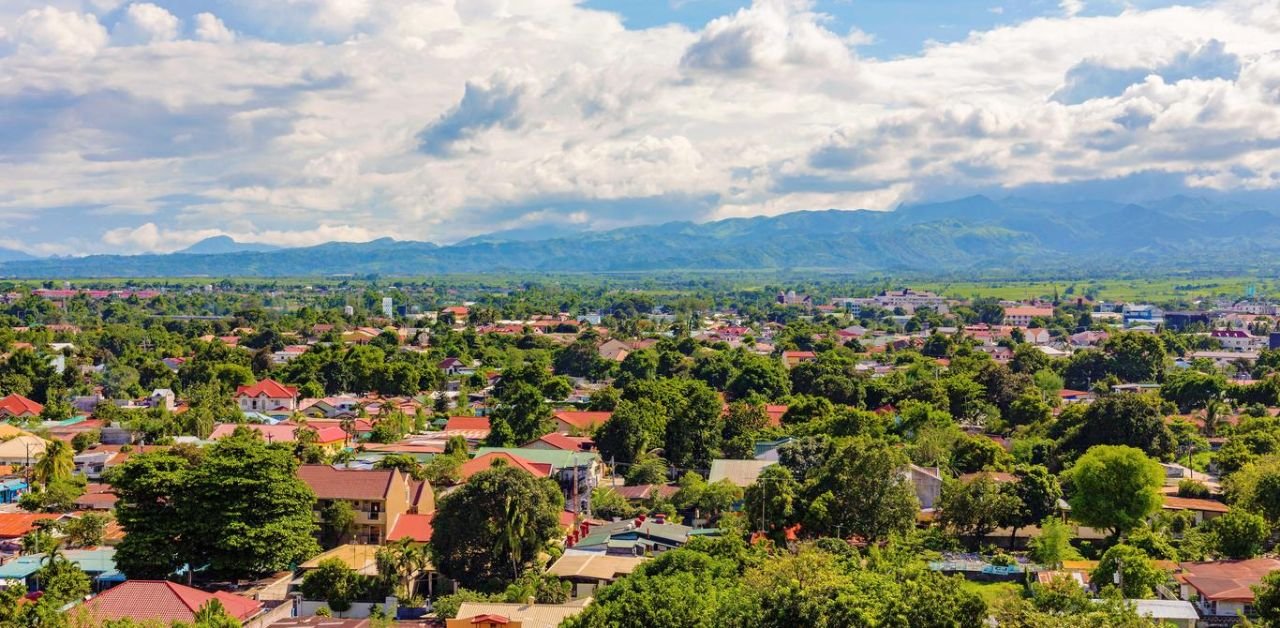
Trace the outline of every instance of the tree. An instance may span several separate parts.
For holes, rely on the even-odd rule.
[[[51,552],[46,556],[41,568],[36,577],[50,605],[56,609],[70,602],[80,600],[90,592],[90,579],[81,568],[58,553]]]
[[[356,514],[354,509],[347,500],[331,500],[322,508],[321,513],[322,528],[327,547],[335,547],[341,545],[349,540],[356,529]]]
[[[1153,596],[1155,587],[1163,583],[1167,578],[1165,574],[1157,568],[1149,557],[1139,549],[1125,544],[1117,544],[1108,549],[1103,555],[1090,576],[1091,581],[1098,584],[1111,583],[1117,576],[1120,581],[1118,587],[1125,598],[1132,599],[1146,599]]]
[[[515,579],[528,560],[532,560],[547,542],[559,534],[559,514],[563,509],[563,495],[553,480],[536,478],[519,469],[504,466],[488,469],[473,476],[461,488],[440,500],[433,524],[433,534],[430,544],[432,561],[440,571],[464,586],[475,587],[493,580],[505,583]]]
[[[69,481],[72,477],[75,465],[73,448],[66,442],[56,439],[47,443],[44,454],[38,458],[32,468],[33,479],[46,486],[54,482]]]
[[[194,616],[195,624],[198,628],[239,628],[243,624],[228,612],[219,600],[211,599],[197,610]]]
[[[602,425],[596,435],[595,441],[604,459],[625,463],[634,462],[644,453],[662,445],[665,437],[666,412],[664,408],[653,400],[643,399],[637,401],[625,400],[619,401],[609,421]]]
[[[163,578],[183,564],[209,565],[211,573],[230,578],[241,578],[288,569],[318,552],[311,512],[315,497],[297,475],[297,461],[285,445],[268,445],[253,431],[241,428],[230,437],[217,441],[196,455],[172,450],[135,456],[109,472],[107,478],[118,494],[117,516],[127,536],[117,548],[116,563],[131,578]]]
[[[111,519],[106,515],[90,512],[68,521],[64,524],[63,529],[68,543],[75,547],[89,547],[101,545],[105,537],[106,526]]]
[[[780,398],[790,392],[790,382],[784,367],[779,361],[752,354],[742,354],[739,360],[739,370],[729,383],[726,392],[735,399],[743,399],[753,394],[759,395],[771,400]]]
[[[671,414],[666,426],[665,455],[674,465],[687,468],[709,468],[710,462],[720,445],[722,413],[723,405],[717,393],[701,381],[681,381],[680,402],[673,407],[667,407]]]
[[[838,449],[817,472],[804,493],[807,504],[805,528],[814,533],[859,535],[871,542],[884,539],[895,533],[906,532],[913,527],[919,506],[912,484],[903,471],[908,462],[902,453],[883,443],[863,439],[851,442]]]
[[[1266,521],[1262,516],[1239,509],[1233,509],[1219,517],[1208,522],[1208,527],[1213,539],[1215,548],[1218,553],[1230,559],[1244,559],[1251,558],[1261,553],[1271,531]]]
[[[324,600],[331,610],[340,614],[350,610],[359,584],[355,582],[357,574],[339,558],[330,558],[320,561],[316,568],[306,573],[300,586],[300,590],[306,600]]]
[[[748,459],[754,456],[754,447],[757,433],[769,426],[769,416],[764,406],[739,401],[732,403],[724,417],[721,437],[723,457],[734,459]]]
[[[1226,378],[1219,374],[1208,374],[1190,368],[1186,369],[1174,369],[1161,385],[1160,393],[1163,398],[1176,404],[1182,411],[1187,412],[1197,408],[1204,408],[1213,401],[1221,397],[1227,387]]]
[[[1079,553],[1069,544],[1073,533],[1068,526],[1056,517],[1051,516],[1045,518],[1040,525],[1040,535],[1030,540],[1029,545],[1029,555],[1036,563],[1054,568],[1058,567],[1066,560],[1078,559]]]
[[[1015,538],[1019,529],[1026,526],[1033,525],[1050,517],[1056,512],[1058,500],[1062,497],[1062,490],[1058,480],[1046,467],[1039,465],[1019,465],[1014,470],[1015,481],[1002,487],[1016,500],[1016,506],[1002,524],[1011,527],[1011,540]]]
[[[491,446],[509,446],[534,440],[552,431],[552,410],[545,400],[543,391],[527,382],[517,382],[505,388],[490,418],[491,426],[502,425],[509,429],[509,434],[504,432],[503,436],[494,438],[492,430],[489,442]]]
[[[666,484],[668,480],[668,466],[665,461],[655,455],[643,455],[627,468],[625,477],[626,485],[631,486],[654,484]]]
[[[1164,474],[1161,466],[1149,458],[1140,450],[1125,446],[1100,445],[1092,448],[1077,460],[1076,464],[1064,474],[1071,488],[1070,503],[1073,517],[1081,523],[1098,528],[1111,530],[1113,537],[1127,532],[1158,510],[1162,502],[1159,490],[1163,484]]]
[[[749,520],[756,521],[755,517],[760,517],[760,530],[765,531],[777,539],[784,529],[798,522],[797,510],[795,504],[801,487],[789,469],[779,464],[769,466],[762,470],[756,481],[745,489],[743,512]]]
[[[1280,625],[1280,571],[1274,571],[1264,576],[1258,584],[1251,587],[1255,595],[1254,608],[1259,618],[1268,626],[1275,626]]]
[[[1102,347],[1108,358],[1108,371],[1126,382],[1143,382],[1158,381],[1164,373],[1166,354],[1164,345],[1158,337],[1150,334],[1131,332],[1125,332],[1111,335]]]
[[[990,532],[1012,518],[1019,505],[1018,500],[1001,486],[999,482],[987,474],[981,474],[969,481],[958,480],[945,482],[938,504],[939,520],[943,525],[955,529],[960,535],[971,539],[971,546],[976,548]]]
[[[1083,423],[1063,440],[1062,447],[1068,452],[1082,452],[1095,445],[1125,445],[1138,448],[1153,456],[1163,456],[1173,453],[1175,445],[1173,434],[1163,418],[1157,398],[1148,395],[1112,394],[1101,397],[1084,411]]]

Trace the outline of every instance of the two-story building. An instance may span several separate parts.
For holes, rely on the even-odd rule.
[[[348,502],[356,513],[354,543],[377,545],[386,542],[397,523],[406,514],[432,514],[435,508],[434,495],[429,483],[415,480],[398,470],[392,469],[360,470],[335,468],[328,465],[302,465],[297,474],[312,490],[317,498],[314,514],[316,521],[322,523],[322,513],[329,503],[336,500]]]
[[[242,412],[248,413],[252,412],[265,414],[284,413],[288,414],[297,410],[298,392],[296,387],[286,386],[272,379],[266,379],[249,386],[237,386],[234,396]]]

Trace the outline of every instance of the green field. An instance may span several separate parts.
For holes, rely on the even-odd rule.
[[[1090,296],[1095,300],[1116,301],[1190,302],[1200,298],[1229,297],[1243,298],[1251,286],[1257,295],[1274,295],[1280,292],[1280,282],[1271,277],[1241,276],[1194,276],[1196,277],[1106,278],[1054,281],[1042,280],[1028,281],[1006,280],[950,282],[933,282],[927,281],[911,284],[914,288],[933,291],[950,297],[963,298],[986,296],[1012,300],[1052,297],[1057,293],[1062,300],[1077,296]]]
[[[1024,588],[1019,584],[1007,582],[996,582],[984,583],[965,580],[963,587],[967,590],[976,593],[983,598],[989,607],[996,605],[1001,600],[1020,597]]]

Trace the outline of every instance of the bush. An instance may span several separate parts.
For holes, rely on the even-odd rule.
[[[1197,480],[1187,479],[1183,479],[1178,484],[1178,496],[1186,498],[1210,498],[1211,492],[1207,485]]]

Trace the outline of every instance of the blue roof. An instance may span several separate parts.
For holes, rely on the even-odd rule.
[[[93,549],[67,550],[63,553],[68,560],[76,564],[84,571],[89,574],[102,574],[116,571],[114,559],[115,548],[105,547]],[[42,568],[41,562],[46,555],[42,553],[17,557],[8,563],[0,566],[0,579],[26,579]]]
[[[0,481],[0,490],[17,490],[24,489],[28,487],[27,483],[21,479],[10,479],[6,480]]]

